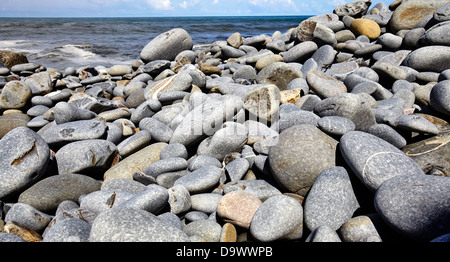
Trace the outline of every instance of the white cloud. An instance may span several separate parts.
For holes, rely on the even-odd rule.
[[[199,0],[190,0],[188,1],[184,1],[178,5],[181,6],[179,7],[186,9],[189,7],[196,5],[198,2],[199,4]]]
[[[280,5],[291,6],[295,7],[295,3],[291,0],[248,0],[249,3],[253,5],[257,5],[257,6],[266,4],[275,5]]]
[[[213,0],[212,4],[215,5],[215,4],[219,4],[219,0]]]
[[[157,10],[173,10],[173,6],[172,5],[171,0],[146,0],[147,4],[148,4],[153,8]]]

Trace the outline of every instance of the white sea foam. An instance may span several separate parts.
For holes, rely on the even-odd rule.
[[[88,45],[76,45],[68,44],[63,46],[60,48],[60,51],[68,55],[81,58],[89,58],[97,56],[96,54],[86,49],[92,48]]]

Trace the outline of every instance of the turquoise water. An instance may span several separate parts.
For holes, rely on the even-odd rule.
[[[160,17],[138,18],[0,18],[0,49],[7,49],[25,54],[31,62],[39,63],[48,67],[62,69],[69,66],[101,65],[108,66],[115,64],[129,64],[132,60],[139,59],[140,51],[149,41],[158,35],[173,28],[184,28],[191,36],[194,42],[194,47],[226,39],[235,32],[239,32],[245,37],[263,34],[271,35],[276,31],[284,32],[295,27],[309,16],[249,16],[247,17]]]

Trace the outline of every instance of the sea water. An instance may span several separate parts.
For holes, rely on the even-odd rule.
[[[160,34],[174,28],[183,28],[189,33],[193,40],[195,48],[218,41],[225,41],[232,33],[239,32],[244,38],[264,34],[271,36],[274,32],[279,31],[283,33],[296,26],[309,16],[253,16],[241,17],[231,16],[229,17],[157,17],[135,18],[0,18],[0,50],[10,50],[26,55],[30,62],[41,64],[47,67],[61,69],[68,67],[93,66],[102,65],[107,67],[116,64],[130,64],[134,60],[139,59],[140,52],[147,43]]]

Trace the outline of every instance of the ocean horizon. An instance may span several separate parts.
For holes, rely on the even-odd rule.
[[[174,28],[183,28],[189,33],[194,43],[194,47],[210,44],[216,41],[225,41],[232,33],[239,32],[244,37],[249,37],[265,34],[271,36],[275,31],[286,32],[291,28],[297,27],[300,22],[311,16],[295,16],[290,15],[280,16],[273,16],[174,16],[152,17],[36,17],[0,18],[0,50],[9,50],[26,55],[30,62],[41,64],[49,68],[64,69],[68,67],[95,66],[102,65],[107,67],[116,64],[130,64],[134,60],[139,59],[140,52],[145,45],[158,35]]]

